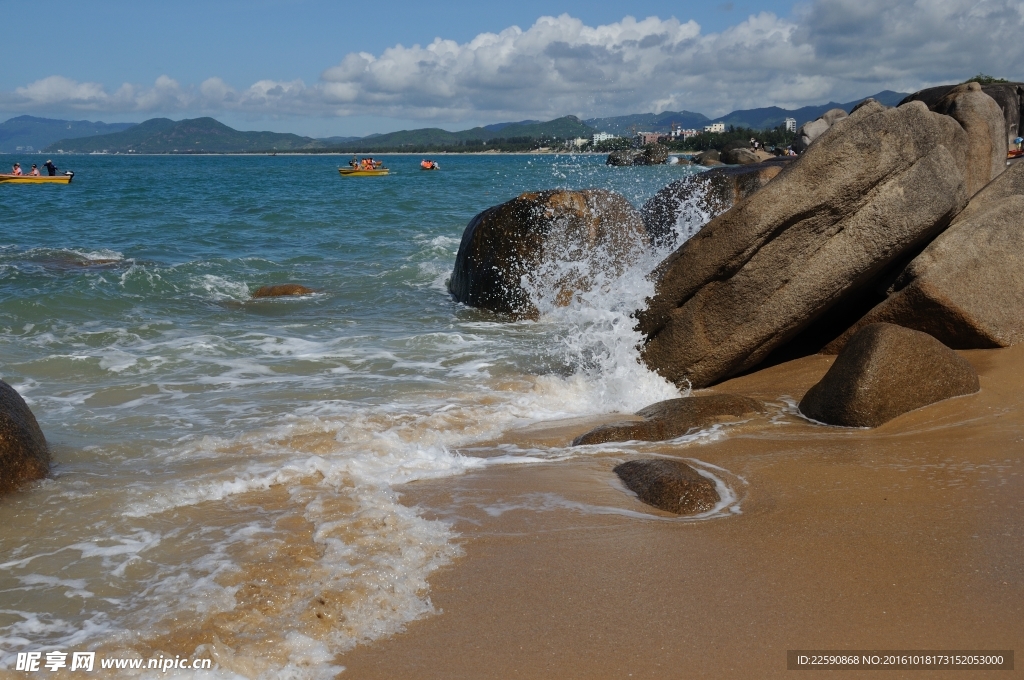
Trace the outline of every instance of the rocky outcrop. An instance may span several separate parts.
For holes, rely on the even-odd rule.
[[[975,81],[951,88],[935,105],[934,111],[953,117],[963,127],[969,138],[970,152],[966,160],[965,177],[969,196],[974,194],[1005,170],[1007,153],[1006,126],[1002,111],[997,103],[982,91],[982,87]]]
[[[640,215],[625,198],[611,191],[593,189],[580,191],[556,190],[526,193],[510,201],[483,211],[471,220],[464,231],[448,288],[456,301],[519,318],[535,317],[539,312],[530,290],[565,305],[575,292],[589,289],[595,272],[618,272],[638,258],[650,245]]]
[[[924,105],[916,102],[892,110],[870,103],[824,133],[805,153],[765,186],[714,219],[663,262],[655,273],[657,288],[646,309],[638,313],[639,328],[647,338],[641,354],[646,364],[677,384],[702,387],[753,367],[832,308],[877,283],[943,230],[968,201],[963,172],[969,145],[966,133],[954,119],[928,111]]]
[[[1011,82],[1007,83],[994,83],[981,85],[981,90],[995,101],[1002,110],[1004,118],[1006,135],[1008,143],[1017,137],[1022,129],[1021,118],[1024,113],[1024,83]],[[911,101],[922,101],[932,110],[937,110],[936,105],[957,85],[945,85],[926,89],[912,94],[903,100],[901,104],[907,103]]]
[[[637,150],[630,149],[611,151],[606,160],[606,165],[621,167],[633,166],[635,158],[640,154]]]
[[[621,150],[611,152],[606,161],[606,165],[619,166],[637,166],[660,165],[665,164],[669,157],[669,149],[661,144],[652,144],[638,150]]]
[[[613,423],[600,426],[578,437],[572,442],[572,446],[636,440],[641,441],[660,441],[672,439],[682,436],[694,429],[704,428],[716,423],[733,421],[764,411],[763,403],[750,398],[725,394],[686,397],[659,402],[636,412],[644,420]]]
[[[793,144],[793,148],[799,153],[804,152],[810,145],[815,140],[827,131],[834,124],[848,115],[844,109],[836,108],[828,111],[817,119],[805,123],[796,133],[796,138]]]
[[[663,188],[643,206],[640,212],[645,226],[655,243],[674,243],[680,235],[692,236],[712,218],[725,211],[741,200],[751,195],[776,176],[791,161],[793,157],[781,157],[773,160],[745,166],[716,168],[680,179]]]
[[[642,502],[660,509],[677,514],[695,514],[712,511],[721,500],[713,480],[703,476],[691,467],[680,461],[665,459],[642,459],[625,462],[615,467],[614,471],[626,487],[635,493]]]
[[[727,150],[721,154],[721,159],[723,163],[735,165],[745,165],[754,164],[760,162],[760,158],[754,150],[747,148],[736,148]]]
[[[25,482],[45,477],[49,470],[49,453],[45,438],[32,412],[18,392],[5,382],[0,381],[0,495],[8,493],[16,489]]]
[[[710,149],[697,154],[694,158],[694,163],[707,167],[713,167],[722,164],[721,159],[721,155],[719,151],[714,149]]]
[[[280,297],[278,296],[303,295],[316,292],[312,289],[298,284],[290,283],[289,284],[271,285],[263,286],[257,289],[252,295],[253,298]]]
[[[903,413],[952,397],[975,393],[980,387],[977,374],[968,362],[930,335],[891,324],[878,323],[864,327],[854,334],[823,378],[806,393],[799,405],[800,411],[809,418],[823,423],[852,427],[876,427]]]
[[[838,353],[858,329],[872,323],[887,322],[929,333],[949,347],[960,349],[1005,347],[1024,341],[1024,165],[1018,164],[1009,168],[975,196],[949,227],[930,244],[904,269],[890,289],[888,297],[869,312],[857,323],[823,350],[827,353]]]

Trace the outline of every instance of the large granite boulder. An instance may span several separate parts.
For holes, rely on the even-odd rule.
[[[722,164],[721,159],[721,153],[715,149],[710,149],[697,154],[694,158],[694,163],[707,167],[714,167]]]
[[[977,374],[968,362],[930,335],[891,324],[877,323],[866,326],[853,335],[824,377],[805,394],[799,405],[800,411],[809,418],[828,424],[852,427],[876,427],[903,413],[949,398],[978,392],[980,388]]]
[[[683,397],[656,403],[637,412],[643,419],[639,421],[627,421],[602,425],[574,439],[572,446],[625,441],[664,441],[682,436],[694,429],[704,428],[716,423],[734,421],[764,411],[763,403],[750,398],[726,394]]]
[[[690,466],[680,461],[665,459],[642,459],[624,462],[613,469],[627,488],[636,493],[639,499],[645,503],[666,511],[678,514],[695,514],[712,511],[721,499],[713,480],[703,476]]]
[[[1005,122],[1002,110],[992,97],[988,96],[977,82],[970,82],[953,88],[937,102],[934,108],[936,112],[951,116],[961,125],[968,134],[970,149],[965,170],[968,194],[973,195],[1005,170],[1008,147]]]
[[[611,151],[606,160],[606,165],[621,167],[625,167],[632,166],[636,157],[639,155],[639,151],[630,149]]]
[[[678,385],[702,387],[753,367],[829,310],[877,283],[943,230],[968,201],[963,172],[970,143],[962,127],[950,117],[931,112],[922,103],[914,102],[892,110],[870,103],[832,127],[774,179],[704,227],[663,262],[655,272],[656,290],[646,309],[638,312],[638,328],[647,338],[641,354],[647,365]]]
[[[1021,133],[1021,118],[1024,113],[1024,83],[1014,82],[994,83],[981,85],[982,91],[993,99],[1000,107],[1004,116],[1007,141],[1011,142]],[[937,110],[937,104],[957,85],[944,85],[915,92],[904,99],[901,104],[911,101],[922,101],[932,110]]]
[[[648,232],[656,243],[674,243],[680,235],[692,236],[712,218],[720,214],[759,189],[776,176],[793,158],[789,156],[750,165],[734,167],[721,167],[687,176],[668,185],[656,193],[641,209],[641,215]]]
[[[1006,347],[1024,341],[1024,164],[1015,164],[973,197],[968,205],[953,221],[949,228],[928,245],[901,273],[890,289],[888,297],[869,312],[856,324],[824,348],[825,353],[837,353],[861,327],[878,322],[889,322],[928,333],[950,347],[957,349]]]
[[[742,148],[728,149],[722,153],[721,158],[723,163],[735,165],[747,165],[759,163],[761,159],[759,155],[753,150],[746,147]]]
[[[838,121],[846,118],[848,114],[844,109],[839,108],[835,108],[828,111],[818,118],[812,121],[807,122],[797,130],[795,139],[792,147],[799,153],[804,152],[810,145],[815,140],[823,134],[833,125]]]
[[[525,193],[503,204],[489,208],[473,218],[464,231],[448,288],[456,301],[519,318],[533,318],[539,313],[530,291],[565,305],[575,292],[589,289],[594,275],[603,272],[619,273],[647,250],[649,240],[639,214],[623,196],[607,190],[591,189],[580,191],[558,190]]]
[[[49,470],[49,453],[45,438],[32,412],[18,392],[5,382],[0,381],[0,495],[11,492],[25,482],[45,477]]]

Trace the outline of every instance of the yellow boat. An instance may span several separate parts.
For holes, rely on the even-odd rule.
[[[339,173],[343,176],[387,176],[389,173],[389,169],[382,167],[371,170],[351,167],[345,168],[339,168]]]
[[[50,176],[43,175],[39,176],[22,175],[4,174],[0,174],[0,183],[37,184],[69,184],[74,176],[72,171],[62,175]]]

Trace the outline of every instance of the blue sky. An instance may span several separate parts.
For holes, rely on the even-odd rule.
[[[807,2],[711,2],[528,0],[508,3],[323,0],[179,1],[172,3],[105,1],[61,4],[0,0],[0,35],[8,53],[24,56],[0,68],[0,119],[20,114],[113,121],[212,115],[238,128],[292,131],[320,136],[358,134],[432,125],[456,129],[482,123],[572,114],[590,116],[683,108],[713,115],[748,106],[788,106],[848,100],[884,89],[906,90],[961,79],[982,71],[1021,80],[1024,4],[1019,0],[811,0]]]

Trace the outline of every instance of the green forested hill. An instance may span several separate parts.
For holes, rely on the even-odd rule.
[[[341,150],[373,151],[396,150],[411,147],[421,148],[432,146],[444,146],[448,147],[501,140],[528,138],[533,139],[572,139],[576,137],[589,137],[596,131],[574,116],[567,116],[542,123],[516,123],[498,126],[479,127],[457,132],[449,132],[439,128],[424,128],[370,136],[338,146]]]
[[[112,153],[235,153],[310,150],[322,149],[326,146],[323,142],[307,137],[285,133],[237,131],[210,117],[178,121],[162,118],[152,119],[121,132],[78,139],[63,139],[49,146],[46,151],[62,150],[71,153],[107,152]]]

